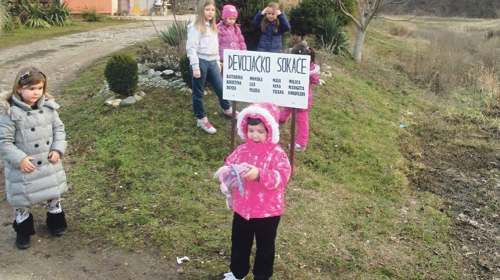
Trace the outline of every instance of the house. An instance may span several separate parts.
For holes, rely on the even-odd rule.
[[[116,15],[146,15],[151,14],[154,9],[155,3],[159,0],[60,0],[65,3],[66,3],[71,10],[72,10],[72,14],[81,14],[83,10],[95,9],[99,14]]]

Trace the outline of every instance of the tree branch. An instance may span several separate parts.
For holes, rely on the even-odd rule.
[[[347,10],[347,9],[342,1],[343,0],[338,0],[341,8],[342,12],[353,20],[353,22],[359,27],[357,28],[362,28],[362,24],[350,13]]]

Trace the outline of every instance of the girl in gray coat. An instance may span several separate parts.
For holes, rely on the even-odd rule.
[[[0,153],[4,161],[5,183],[8,202],[13,206],[15,219],[13,223],[13,227],[17,234],[16,241],[17,248],[24,249],[30,247],[30,236],[35,234],[33,216],[29,211],[29,207],[45,200],[47,207],[47,213],[46,224],[53,235],[60,236],[66,234],[67,226],[65,216],[60,204],[61,195],[67,190],[66,175],[60,159],[64,154],[67,146],[65,136],[64,125],[60,119],[56,110],[60,106],[53,101],[47,91],[47,80],[44,73],[33,67],[22,68],[16,77],[12,92],[9,96],[0,98]]]

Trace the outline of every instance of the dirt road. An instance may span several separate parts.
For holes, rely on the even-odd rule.
[[[71,219],[71,213],[80,209],[65,209],[68,217],[69,233],[61,238],[52,237],[45,226],[45,211],[42,205],[36,205],[32,210],[35,217],[35,228],[37,232],[32,238],[32,247],[23,251],[14,247],[15,233],[12,228],[13,214],[12,209],[5,198],[4,180],[0,177],[0,217],[2,222],[0,228],[0,279],[168,279],[183,279],[175,259],[152,252],[125,251],[101,240],[88,240],[71,230],[71,223],[78,222]],[[65,36],[0,50],[0,91],[11,89],[14,78],[20,68],[31,65],[39,67],[47,74],[49,91],[54,95],[63,94],[64,85],[72,81],[76,76],[78,70],[89,66],[95,60],[113,52],[138,42],[148,40],[157,35],[151,20],[141,20],[135,23]],[[154,18],[157,30],[163,30],[170,22],[171,18]],[[181,17],[185,20],[192,19],[192,15]]]

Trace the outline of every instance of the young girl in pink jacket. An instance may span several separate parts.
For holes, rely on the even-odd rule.
[[[230,272],[224,275],[226,280],[235,279],[243,279],[248,273],[250,269],[250,256],[254,238],[257,245],[255,259],[252,272],[256,280],[269,279],[273,274],[275,250],[275,240],[280,219],[284,211],[284,189],[291,175],[291,166],[285,151],[278,143],[279,139],[279,109],[275,104],[266,102],[260,102],[252,104],[240,112],[237,123],[238,135],[247,142],[238,146],[234,152],[227,157],[225,166],[221,167],[216,173],[221,181],[221,189],[232,202],[228,202],[228,206],[232,206],[234,212],[232,228],[232,238]],[[224,184],[231,170],[240,170],[239,180],[241,187],[231,190]]]
[[[320,66],[315,63],[315,52],[313,48],[307,46],[307,43],[303,42],[305,43],[300,43],[294,46],[291,51],[292,54],[305,55],[310,55],[310,64],[308,96],[308,109],[297,109],[296,118],[297,131],[295,145],[295,151],[304,151],[307,147],[309,135],[309,118],[308,113],[312,106],[313,93],[312,89],[312,85],[319,83]],[[289,122],[288,121],[292,112],[292,108],[284,107],[283,108],[280,114],[279,121],[283,123]]]
[[[224,57],[223,53],[225,49],[240,50],[247,50],[246,44],[239,25],[236,22],[238,16],[238,12],[235,6],[231,5],[224,5],[222,13],[222,20],[217,24],[219,45],[219,49],[220,61],[223,62]]]

